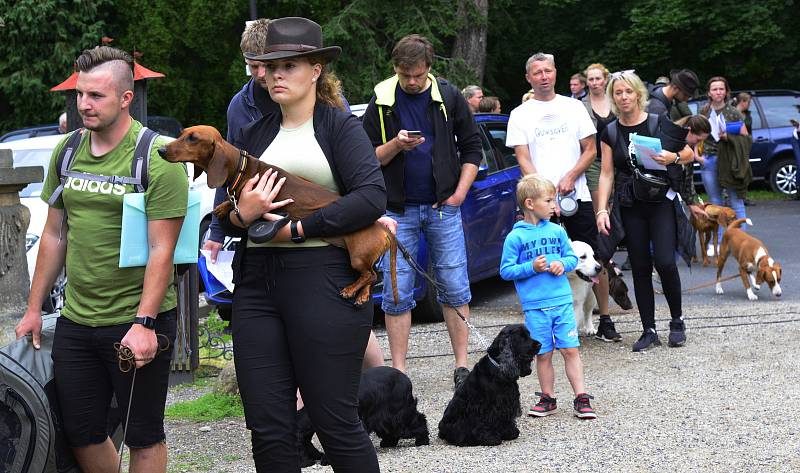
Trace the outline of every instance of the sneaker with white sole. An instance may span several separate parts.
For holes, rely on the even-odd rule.
[[[601,316],[599,322],[595,338],[607,342],[618,342],[622,341],[622,336],[616,331],[614,322],[607,316]]]
[[[577,395],[573,402],[574,410],[574,415],[581,419],[593,419],[597,418],[596,413],[592,407],[590,401],[594,397],[586,393],[582,393]]]
[[[540,392],[536,392],[535,395],[540,396],[539,401],[529,409],[528,414],[529,416],[538,417],[545,417],[556,413],[557,404],[556,399]]]

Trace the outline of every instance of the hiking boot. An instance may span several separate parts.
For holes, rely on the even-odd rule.
[[[601,316],[599,322],[598,329],[594,337],[605,342],[619,342],[622,340],[622,336],[616,331],[614,322],[607,316]]]
[[[633,344],[632,351],[635,352],[640,352],[645,351],[655,346],[661,346],[661,343],[655,329],[650,329],[646,329],[636,343]]]
[[[529,409],[528,414],[529,416],[538,417],[545,417],[555,413],[557,405],[556,399],[552,398],[541,392],[536,392],[535,395],[540,396],[539,401]]]
[[[597,416],[594,410],[591,405],[590,401],[594,397],[586,393],[582,393],[577,395],[573,402],[574,412],[575,416],[581,419],[595,419]]]
[[[459,367],[454,370],[454,391],[456,391],[467,378],[470,372],[468,368],[464,367]]]
[[[670,330],[668,341],[668,347],[679,347],[685,345],[686,340],[685,331],[685,326],[684,322],[681,317],[676,319],[672,319],[669,324]]]

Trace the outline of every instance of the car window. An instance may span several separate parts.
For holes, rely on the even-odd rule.
[[[46,174],[53,149],[28,149],[26,150],[15,150],[13,155],[14,163],[14,167],[33,166],[43,166],[46,177]],[[31,183],[20,192],[20,197],[36,197],[40,196],[43,184],[42,181],[38,183]]]
[[[751,98],[751,103],[749,109],[752,121],[751,129],[760,129],[764,127],[762,122],[761,115],[758,108],[757,101],[755,98]]]
[[[496,124],[486,124],[487,128],[491,136],[492,141],[495,147],[501,155],[502,165],[505,168],[516,166],[518,165],[514,151],[514,149],[506,146],[506,137],[507,133],[506,124],[494,123]]]
[[[693,101],[688,103],[688,105],[693,115],[694,114],[699,114],[703,107],[707,104],[707,100],[696,100],[698,101]]]
[[[796,120],[800,119],[800,97],[792,96],[763,96],[758,98],[764,114],[767,126],[771,128],[791,126],[789,120],[792,119]]]
[[[480,133],[482,145],[482,159],[479,168],[482,169],[486,169],[490,173],[496,172],[499,169],[496,161],[494,157],[494,151],[491,143],[482,130]]]

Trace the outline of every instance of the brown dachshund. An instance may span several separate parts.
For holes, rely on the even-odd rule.
[[[712,204],[703,204],[703,208],[708,217],[699,217],[694,214],[691,215],[690,222],[699,235],[700,245],[700,249],[702,256],[702,265],[707,267],[710,263],[706,250],[708,243],[713,241],[714,254],[719,256],[718,239],[720,225],[726,225],[723,221],[731,222],[736,216],[734,210],[728,207],[720,206]],[[696,248],[692,260],[697,262]]]
[[[319,185],[301,178],[246,154],[224,140],[215,127],[201,125],[188,128],[176,139],[158,151],[162,158],[171,162],[190,162],[194,164],[195,179],[204,170],[207,175],[207,185],[212,188],[228,185],[229,191],[238,199],[245,183],[256,174],[261,174],[270,169],[278,173],[278,179],[286,179],[275,201],[294,199],[283,208],[293,220],[299,220],[337,200],[339,195]],[[397,241],[393,234],[380,223],[376,222],[370,226],[349,234],[323,239],[329,243],[347,249],[352,268],[360,273],[360,277],[352,284],[344,288],[340,294],[347,299],[355,298],[354,303],[359,306],[370,300],[370,288],[378,279],[373,269],[375,262],[389,249],[390,253],[391,280],[394,300],[398,302],[396,279],[396,265]],[[226,217],[234,206],[229,199],[216,207],[213,212],[219,218]]]

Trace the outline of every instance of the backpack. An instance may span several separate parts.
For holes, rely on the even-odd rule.
[[[83,136],[82,130],[75,130],[67,140],[57,157],[56,164],[56,169],[60,182],[48,200],[48,205],[52,206],[63,191],[67,176],[77,178],[100,182],[109,182],[115,184],[133,184],[136,192],[141,193],[146,191],[149,180],[149,169],[150,151],[154,142],[160,135],[156,132],[146,127],[142,127],[137,137],[131,167],[131,176],[105,176],[69,170],[74,162],[75,153],[81,143]]]
[[[57,313],[42,316],[41,348],[36,351],[28,337],[22,337],[0,349],[0,473],[79,473],[80,470],[64,437],[57,402],[51,353]],[[109,432],[117,446],[121,438],[119,430],[120,412],[113,404],[109,416]]]

